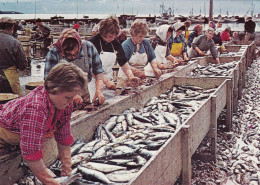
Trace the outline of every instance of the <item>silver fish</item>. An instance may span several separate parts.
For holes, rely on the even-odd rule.
[[[78,167],[79,171],[83,172],[82,173],[84,178],[88,180],[95,180],[99,181],[103,183],[110,184],[112,183],[103,173],[95,170],[89,169],[85,167],[83,167],[79,165]]]

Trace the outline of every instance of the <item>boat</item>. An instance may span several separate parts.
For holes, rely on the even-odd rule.
[[[0,11],[0,14],[23,14],[23,13],[15,11]]]

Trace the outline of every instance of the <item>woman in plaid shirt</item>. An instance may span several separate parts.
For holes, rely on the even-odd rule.
[[[42,159],[42,146],[45,137],[54,137],[57,143],[59,156],[62,163],[61,171],[62,171],[61,175],[69,176],[71,171],[71,159],[70,146],[73,142],[73,136],[71,135],[70,124],[70,119],[73,107],[72,104],[73,99],[76,95],[80,95],[86,91],[87,81],[87,75],[82,70],[72,63],[62,62],[52,68],[47,77],[43,86],[38,87],[27,95],[9,102],[0,106],[0,149],[12,145],[20,145],[21,153],[23,158],[37,178],[44,184],[58,184],[49,173]]]

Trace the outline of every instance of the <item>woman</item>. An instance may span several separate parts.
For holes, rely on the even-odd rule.
[[[232,28],[228,27],[222,32],[221,37],[221,39],[223,42],[228,41],[230,41],[230,35],[231,29]]]
[[[191,59],[195,57],[204,56],[205,56],[209,49],[213,57],[216,61],[217,64],[221,63],[220,62],[218,56],[218,54],[215,47],[214,41],[212,40],[214,33],[214,32],[213,28],[208,28],[208,30],[206,30],[205,35],[201,35],[194,40],[192,44],[192,49],[190,50],[189,57]]]
[[[191,26],[191,21],[188,20],[184,22],[185,30],[184,36],[187,44],[188,41],[188,38],[190,33],[189,30],[190,24]]]
[[[44,184],[59,185],[48,172],[48,171],[42,159],[43,155],[42,148],[44,138],[50,137],[54,137],[57,143],[59,156],[62,164],[61,169],[61,176],[70,176],[71,170],[71,157],[70,146],[73,142],[73,136],[71,135],[70,124],[70,119],[73,108],[72,102],[74,97],[82,93],[86,90],[87,82],[87,76],[83,71],[73,64],[67,62],[56,65],[49,73],[44,83],[44,86],[40,86],[35,89],[25,96],[11,101],[0,106],[0,149],[3,148],[8,150],[8,146],[13,145],[20,145],[21,153],[22,157],[36,177]]]
[[[185,27],[183,23],[179,22],[176,22],[173,26],[175,30],[175,31],[171,37],[170,39],[170,43],[171,53],[173,56],[182,58],[184,61],[188,61],[189,60],[187,54],[187,44],[185,39],[183,35],[182,34],[183,31],[185,31]]]
[[[44,76],[46,77],[52,67],[53,67],[57,64],[59,60],[64,59],[75,64],[88,74],[88,80],[91,81],[92,79],[92,73],[96,80],[95,85],[96,83],[96,89],[89,89],[83,96],[83,98],[79,96],[75,96],[75,104],[79,104],[83,102],[83,100],[86,102],[90,102],[90,98],[89,91],[95,91],[95,94],[92,100],[93,103],[98,98],[99,104],[103,104],[105,100],[103,93],[103,73],[102,64],[100,58],[96,49],[92,43],[88,41],[81,41],[80,35],[78,33],[75,29],[64,29],[60,35],[57,42],[55,42],[49,51],[46,57],[45,68]]]
[[[111,16],[99,22],[99,33],[89,39],[89,41],[93,43],[93,44],[96,48],[100,56],[100,57],[104,71],[104,82],[107,88],[113,90],[117,89],[115,83],[111,80],[113,80],[113,68],[117,61],[125,74],[130,82],[137,82],[138,78],[134,77],[134,76],[129,65],[125,56],[125,54],[121,44],[117,38],[118,34],[120,33],[120,29],[118,20],[115,16]]]
[[[158,78],[160,77],[162,73],[160,69],[159,69],[157,65],[156,56],[152,47],[150,43],[147,39],[143,39],[147,34],[149,30],[147,23],[143,20],[139,19],[136,19],[132,24],[129,31],[131,36],[131,37],[122,43],[122,46],[124,50],[125,54],[127,60],[130,65],[134,75],[142,79],[143,79],[149,74],[144,72],[145,65],[146,66],[149,62],[151,65],[152,71],[154,75]],[[126,77],[125,75],[124,75],[122,70],[119,70],[118,77],[118,85],[121,86],[125,86],[126,82],[125,83]]]
[[[167,68],[172,68],[176,65],[178,64],[179,59],[178,59],[174,57],[170,54],[169,41],[169,39],[173,32],[173,28],[171,26],[167,25],[161,25],[161,26],[157,28],[155,37],[150,39],[150,42],[153,48],[156,55],[156,58],[158,62],[158,67],[162,69]],[[162,67],[160,66],[163,65]]]
[[[198,25],[195,26],[192,33],[190,34],[188,38],[188,43],[187,44],[190,48],[192,43],[194,39],[194,38],[199,37],[197,36],[201,35],[202,31],[202,26],[198,24]]]

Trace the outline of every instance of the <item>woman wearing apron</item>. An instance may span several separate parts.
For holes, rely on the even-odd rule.
[[[155,55],[156,53],[156,58],[159,64],[158,65],[159,68],[161,69],[165,68],[169,69],[173,68],[180,62],[181,62],[180,60],[174,57],[170,54],[169,43],[168,39],[169,39],[173,32],[173,28],[168,25],[164,24],[166,25],[161,25],[161,26],[157,28],[155,37],[150,39],[151,44],[154,49]],[[159,66],[162,65],[163,65],[163,67]]]
[[[214,33],[214,29],[212,28],[208,28],[208,30],[206,30],[205,35],[201,35],[194,39],[193,43],[192,44],[192,49],[190,50],[189,57],[190,59],[195,57],[204,56],[207,52],[209,49],[213,57],[216,61],[217,64],[221,63],[220,62],[219,60],[217,51],[215,47],[214,41],[212,40]]]
[[[176,57],[178,57],[184,60],[184,61],[188,61],[189,60],[187,54],[187,44],[185,39],[183,35],[182,34],[183,31],[185,31],[185,27],[183,23],[179,22],[176,22],[173,26],[175,31],[172,36],[171,35],[170,42],[171,54]]]
[[[59,185],[48,171],[42,159],[43,155],[42,147],[45,137],[54,137],[57,143],[59,157],[62,164],[61,167],[61,176],[70,176],[71,172],[71,157],[70,146],[73,142],[73,136],[71,135],[70,120],[73,108],[72,102],[74,97],[84,92],[87,87],[87,78],[86,74],[74,64],[66,62],[56,65],[49,73],[45,81],[44,86],[40,86],[35,89],[25,96],[8,102],[8,103],[0,105],[0,152],[2,156],[9,151],[9,147],[17,145],[20,146],[22,158],[24,159],[35,176],[44,184]]]
[[[88,41],[81,41],[80,35],[78,33],[75,29],[65,29],[60,35],[57,42],[55,42],[49,51],[46,57],[44,76],[46,77],[52,67],[53,67],[57,64],[60,59],[65,59],[69,62],[73,63],[79,67],[86,73],[88,74],[88,80],[91,81],[92,79],[92,73],[95,78],[96,89],[89,89],[84,93],[82,97],[80,96],[76,96],[73,103],[79,104],[83,102],[83,101],[89,103],[91,102],[89,94],[92,92],[95,94],[92,100],[93,103],[98,97],[99,104],[103,104],[105,100],[103,93],[103,73],[102,64],[98,53],[96,49],[92,43]]]
[[[99,22],[99,33],[89,39],[88,41],[92,42],[93,44],[96,48],[100,56],[100,57],[104,71],[104,82],[107,88],[107,89],[114,90],[116,89],[116,85],[113,81],[113,68],[117,61],[125,74],[130,82],[137,83],[139,79],[136,76],[135,78],[128,63],[125,56],[124,51],[119,41],[116,37],[117,37],[120,31],[119,23],[117,18],[113,16],[111,16]],[[107,91],[108,95],[109,94],[109,90],[104,90],[105,95]],[[96,84],[90,83],[89,87],[94,85]]]
[[[149,63],[151,63],[151,66],[153,74],[158,78],[161,76],[162,72],[158,67],[157,64],[156,57],[153,49],[150,43],[147,39],[143,39],[147,34],[149,29],[147,23],[144,21],[140,19],[136,19],[131,26],[130,31],[131,38],[129,38],[125,41],[123,42],[122,46],[124,50],[127,60],[131,67],[132,72],[133,71],[134,75],[140,78],[145,78],[148,74],[144,71],[145,66]],[[119,69],[118,78],[118,85],[122,87],[126,85],[126,81],[125,83],[126,78],[124,74],[123,75],[122,70]]]

